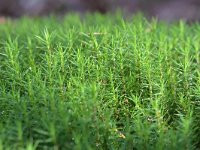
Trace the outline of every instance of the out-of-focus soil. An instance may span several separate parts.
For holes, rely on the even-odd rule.
[[[63,14],[72,11],[77,11],[82,13],[90,11],[91,12],[99,12],[103,13],[112,12],[116,11],[119,7],[125,14],[132,14],[138,11],[144,12],[149,17],[155,16],[162,20],[172,21],[180,19],[184,19],[187,21],[200,21],[200,0],[150,0],[152,1],[144,0],[0,0],[0,16],[19,17],[25,15],[35,16],[46,15],[50,13]]]

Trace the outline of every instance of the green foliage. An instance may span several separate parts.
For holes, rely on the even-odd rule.
[[[0,26],[0,141],[0,149],[23,149],[31,150],[40,149],[74,149],[78,150],[107,149],[131,150],[136,149],[140,150],[145,149],[159,150],[168,149],[180,150],[187,149],[191,150],[200,148],[200,106],[200,24],[188,25],[181,21],[171,25],[159,22],[155,20],[149,21],[140,16],[125,21],[119,16],[113,16],[109,15],[103,16],[97,14],[92,16],[88,15],[83,19],[74,14],[66,16],[63,20],[53,17],[40,19],[36,18],[32,19],[24,18],[16,21],[12,21]]]

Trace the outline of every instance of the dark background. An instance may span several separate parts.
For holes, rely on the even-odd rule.
[[[99,12],[104,14],[108,12],[114,12],[120,8],[122,12],[126,15],[130,15],[135,13],[139,11],[150,17],[155,16],[161,19],[168,21],[172,21],[180,19],[184,19],[188,21],[200,21],[200,0],[0,0],[0,16],[3,17],[15,17],[13,18],[20,17],[25,15],[34,16],[40,16],[47,15],[52,13],[62,15],[69,12],[74,11],[82,13],[87,12]]]

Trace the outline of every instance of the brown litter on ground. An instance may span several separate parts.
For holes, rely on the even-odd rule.
[[[0,17],[0,24],[4,24],[6,21],[7,20],[3,17]]]

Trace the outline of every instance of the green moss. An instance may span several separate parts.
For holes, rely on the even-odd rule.
[[[200,36],[200,24],[188,25],[181,21],[179,23],[171,24],[160,23],[155,20],[148,21],[139,15],[127,21],[118,16],[89,15],[82,18],[74,14],[66,16],[63,20],[55,17],[30,19],[26,17],[16,21],[12,21],[0,26],[0,143],[0,149],[118,149],[122,150],[133,149],[198,149],[200,145],[198,138],[200,134],[200,87],[200,46],[199,42]]]

